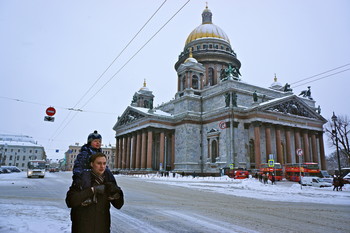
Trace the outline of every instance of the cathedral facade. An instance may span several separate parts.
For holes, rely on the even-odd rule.
[[[141,89],[133,95],[132,101],[120,117],[113,128],[116,133],[116,151],[115,168],[124,171],[160,171],[169,170],[177,172],[208,174],[218,174],[226,167],[236,167],[248,169],[258,169],[261,163],[265,163],[270,159],[282,164],[305,162],[317,162],[322,170],[326,169],[323,139],[323,125],[327,122],[320,114],[320,109],[315,107],[315,102],[311,97],[311,92],[305,92],[302,97],[295,95],[288,85],[282,86],[277,80],[268,88],[260,87],[241,81],[239,68],[241,64],[231,46],[229,39],[223,30],[212,23],[212,13],[207,7],[202,14],[202,24],[193,30],[187,38],[184,49],[180,54],[175,66],[177,74],[177,92],[174,99],[153,109],[153,94],[147,87],[145,82]],[[303,157],[296,154],[297,148],[303,150]]]

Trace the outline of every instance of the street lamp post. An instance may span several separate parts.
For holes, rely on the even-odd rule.
[[[339,171],[338,175],[341,176],[341,166],[340,161],[339,150],[338,143],[337,130],[337,126],[336,121],[337,123],[337,117],[334,113],[333,111],[333,115],[332,118],[331,118],[334,124],[334,129],[335,127],[334,131],[336,143],[337,156],[338,164],[338,173]]]

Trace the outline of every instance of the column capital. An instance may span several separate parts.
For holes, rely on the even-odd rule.
[[[254,127],[258,127],[262,126],[262,122],[260,121],[252,121],[254,122],[250,122],[252,123]]]
[[[272,123],[263,123],[263,124],[266,128],[270,128],[274,126],[273,125]]]

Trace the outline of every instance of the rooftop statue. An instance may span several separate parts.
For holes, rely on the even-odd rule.
[[[231,63],[230,65],[229,63],[229,67],[221,70],[220,78],[222,81],[231,80],[239,80],[238,76],[242,76],[241,75],[239,71],[240,70],[235,67],[232,67]]]
[[[303,95],[301,96],[309,99],[312,100],[314,99],[311,97],[311,88],[312,87],[308,86],[308,90],[303,90],[299,95],[299,96]]]
[[[290,84],[286,83],[284,87],[284,92],[292,92],[292,89],[290,88]]]
[[[253,98],[254,102],[257,102],[258,101],[258,97],[256,89],[253,94]]]

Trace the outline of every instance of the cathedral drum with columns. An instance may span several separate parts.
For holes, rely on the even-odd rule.
[[[322,170],[326,170],[326,165],[323,140],[323,125],[327,122],[320,114],[320,109],[315,107],[315,102],[311,97],[311,92],[302,96],[295,95],[289,85],[282,86],[276,78],[270,87],[265,88],[242,82],[240,71],[241,64],[231,46],[229,39],[223,30],[212,23],[212,12],[206,7],[202,14],[202,24],[193,30],[187,38],[184,49],[175,65],[178,79],[177,92],[174,99],[153,109],[154,96],[145,83],[141,89],[134,94],[131,103],[121,115],[113,128],[116,133],[116,152],[115,167],[121,171],[140,172],[169,171],[210,175],[219,175],[224,168],[231,167],[241,168],[250,170],[259,169],[260,164],[265,163],[272,157],[276,163],[284,165],[289,163],[310,162],[318,163]],[[302,149],[303,153],[302,157],[296,154],[297,149]]]

